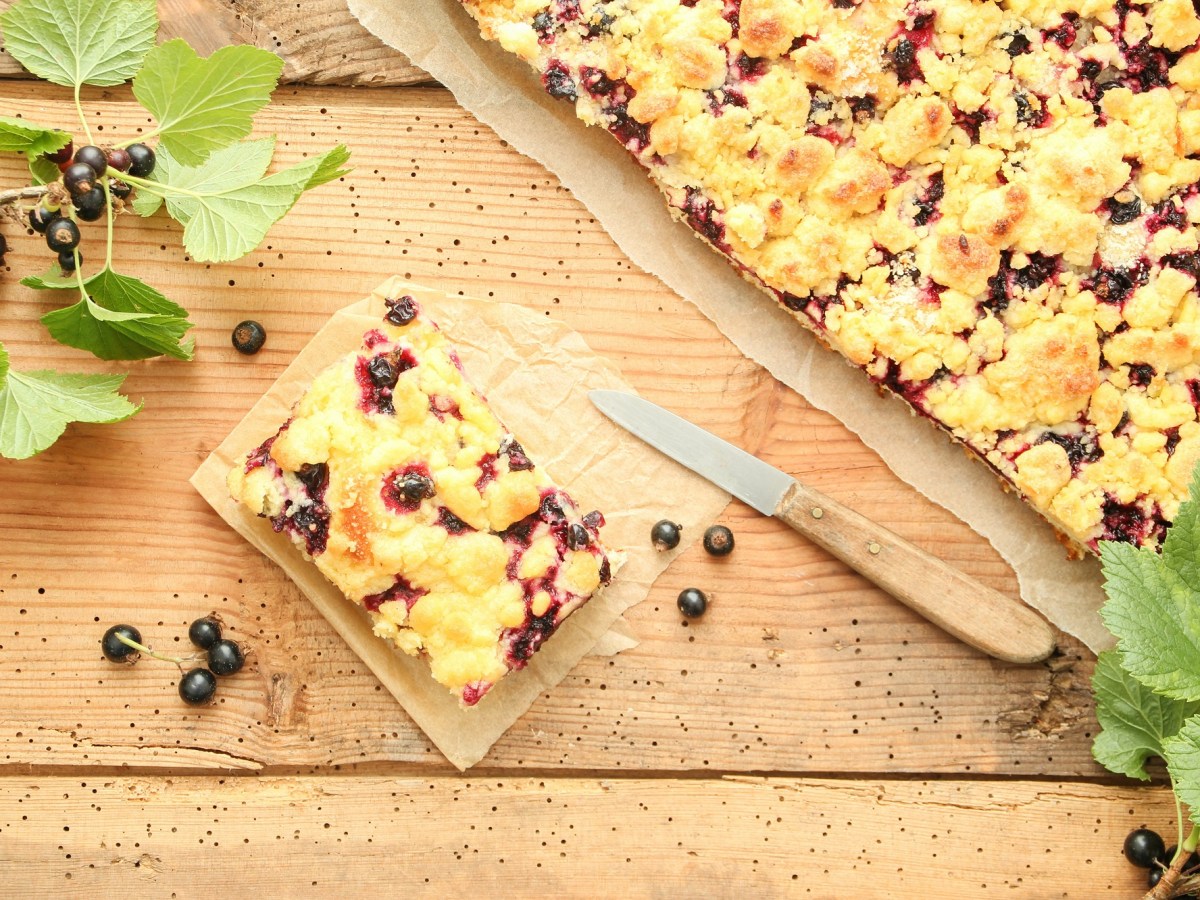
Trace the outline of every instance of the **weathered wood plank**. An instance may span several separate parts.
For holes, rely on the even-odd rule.
[[[97,896],[109,892],[196,897],[217,875],[248,896],[385,895],[402,886],[405,896],[529,896],[533,887],[554,896],[911,897],[1129,898],[1145,888],[1145,873],[1123,860],[1120,843],[1130,829],[1146,822],[1168,834],[1175,811],[1168,792],[1047,782],[644,779],[410,778],[373,777],[223,778],[120,778],[88,775],[70,778],[0,778],[0,867],[20,873],[21,897]]]
[[[697,311],[630,264],[583,207],[537,165],[518,155],[458,108],[446,91],[288,89],[260,119],[263,129],[279,131],[281,164],[344,140],[354,151],[355,173],[306,196],[255,253],[233,264],[206,266],[185,261],[175,224],[163,218],[117,222],[116,268],[144,276],[194,313],[197,360],[108,365],[50,343],[37,320],[55,300],[16,285],[19,277],[46,270],[51,258],[40,241],[0,222],[12,248],[1,276],[0,334],[18,370],[50,364],[90,371],[130,370],[127,391],[147,404],[137,418],[117,426],[78,426],[41,458],[0,466],[0,766],[113,765],[180,768],[281,768],[388,760],[442,766],[437,753],[283,576],[221,523],[187,485],[187,477],[330,314],[394,272],[450,290],[525,304],[574,326],[648,397],[683,412],[1003,591],[1016,593],[1015,577],[984,540],[894,477],[853,435],[747,361]],[[996,663],[952,640],[785,528],[734,503],[723,518],[737,531],[738,550],[719,562],[694,549],[680,556],[630,619],[642,645],[614,659],[588,659],[496,746],[484,766],[785,772],[893,772],[1091,774],[1090,655],[1069,641],[1049,665],[1021,668]],[[172,646],[192,618],[215,609],[252,651],[247,672],[222,687],[220,704],[198,713],[180,708],[170,666],[111,667],[96,644],[105,625],[130,620],[153,643]],[[65,93],[13,81],[0,86],[0,106],[69,128],[73,114]],[[108,136],[126,136],[145,126],[122,92],[86,96]],[[262,354],[243,359],[228,346],[231,326],[250,315],[263,321],[270,336]],[[674,610],[674,596],[688,584],[710,589],[715,601],[704,621],[686,626]],[[0,186],[22,178],[20,166],[0,160]],[[103,251],[95,229],[82,245],[89,259]]]
[[[279,54],[286,61],[282,81],[315,84],[376,85],[407,85],[430,82],[428,75],[365,30],[352,16],[343,0],[305,0],[301,9],[300,4],[275,0],[231,0],[225,4],[216,0],[159,0],[160,39],[183,37],[203,56],[230,43],[249,43]],[[28,73],[9,55],[0,49],[0,78],[29,78]],[[15,0],[0,0],[1,12]]]

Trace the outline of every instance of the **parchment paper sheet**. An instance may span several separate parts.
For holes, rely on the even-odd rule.
[[[934,501],[955,513],[990,541],[1015,570],[1024,600],[1096,651],[1112,642],[1096,611],[1104,599],[1096,560],[1069,561],[1049,526],[1017,498],[1002,491],[995,476],[928,423],[915,419],[898,399],[879,396],[864,374],[824,347],[763,292],[743,280],[731,267],[668,214],[663,198],[644,172],[606,132],[579,123],[570,104],[547,97],[527,64],[480,38],[475,24],[457,0],[348,0],[350,9],[363,25],[451,89],[459,103],[520,151],[547,167],[589,208],[631,260],[699,307],[741,351],[816,406],[836,416],[882,457],[897,475]]]
[[[655,579],[685,544],[665,555],[653,550],[647,537],[651,524],[667,514],[684,524],[684,535],[693,541],[729,502],[730,496],[621,431],[596,411],[585,394],[596,387],[632,391],[612,364],[594,355],[578,333],[542,315],[514,305],[460,298],[391,278],[368,298],[337,312],[192,477],[191,483],[230,525],[283,568],[449,760],[461,770],[476,764],[543,691],[553,688],[589,652],[612,654],[635,645],[619,616],[644,598]],[[253,515],[229,498],[225,480],[232,462],[276,431],[317,372],[360,345],[363,332],[377,325],[385,311],[383,298],[411,293],[434,318],[460,353],[466,372],[534,460],[586,510],[598,507],[607,517],[602,537],[608,547],[623,551],[624,561],[610,585],[569,617],[522,671],[510,673],[473,709],[463,709],[447,689],[432,680],[426,661],[408,656],[373,634],[367,615],[329,583],[283,534],[276,534],[267,520]]]

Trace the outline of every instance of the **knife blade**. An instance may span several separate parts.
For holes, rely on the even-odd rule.
[[[883,527],[791,477],[776,468],[690,422],[636,395],[607,390],[590,390],[589,399],[610,420],[694,472],[715,483],[762,514],[775,517],[825,549],[903,603],[960,640],[996,658],[1015,663],[1034,663],[1048,658],[1055,649],[1055,632],[1040,616],[1024,604],[981,583]]]

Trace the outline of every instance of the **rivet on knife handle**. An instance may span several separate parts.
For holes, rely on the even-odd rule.
[[[1049,625],[1028,607],[986,586],[862,516],[796,481],[786,492],[775,510],[776,517],[830,552],[891,595],[959,639],[999,659],[1017,663],[1032,663],[1047,658],[1055,648],[1055,636]]]

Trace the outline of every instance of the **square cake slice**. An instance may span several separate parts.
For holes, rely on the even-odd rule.
[[[361,347],[320,372],[279,431],[238,461],[227,477],[232,497],[288,535],[334,585],[370,615],[375,633],[407,653],[427,657],[434,678],[471,707],[507,672],[522,668],[565,618],[611,579],[611,565],[598,533],[605,520],[598,510],[582,515],[574,501],[535,465],[467,379],[456,352],[436,325],[409,295],[388,301],[384,321],[364,334]]]

